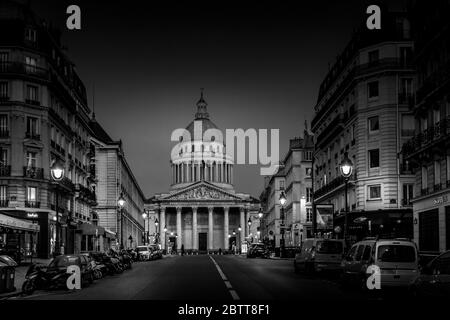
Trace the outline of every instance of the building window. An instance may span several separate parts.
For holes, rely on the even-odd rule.
[[[28,169],[29,168],[33,168],[37,167],[37,154],[36,152],[32,152],[28,151],[26,154],[26,160]]]
[[[39,134],[38,121],[38,119],[33,117],[27,117],[27,133],[32,136],[35,136]]]
[[[413,115],[405,114],[402,115],[401,131],[401,135],[404,137],[410,137],[414,135],[415,128],[414,119]]]
[[[412,97],[414,93],[413,88],[413,79],[411,78],[402,78],[400,81],[400,103],[404,103],[408,102],[407,99],[407,98]]]
[[[8,82],[2,82],[4,81],[0,82],[0,101],[9,98]]]
[[[370,185],[372,186],[368,186],[369,200],[377,200],[381,199],[381,185]]]
[[[369,168],[378,168],[380,165],[380,158],[379,149],[372,149],[374,150],[369,150]]]
[[[312,210],[311,208],[306,208],[306,222],[311,222],[313,221],[313,217]]]
[[[36,73],[37,60],[34,58],[27,56],[25,57],[26,71],[28,73]]]
[[[280,181],[279,182],[279,189],[282,190],[284,189],[285,185],[283,180],[282,180]]]
[[[423,190],[428,188],[428,172],[427,167],[423,166],[422,168],[421,177],[421,186]]]
[[[370,99],[374,99],[378,98],[379,94],[379,85],[378,81],[372,81],[374,82],[369,82],[367,86],[368,94],[368,98]]]
[[[8,164],[8,150],[3,148],[0,148],[0,167],[7,166]]]
[[[305,168],[305,173],[306,177],[311,177],[312,172],[312,168]]]
[[[37,188],[35,187],[27,187],[27,201],[34,202],[36,201],[37,197]]]
[[[36,42],[37,37],[36,36],[37,33],[35,29],[29,28],[27,28],[25,32],[25,39],[28,41]]]
[[[441,183],[441,169],[440,162],[438,161],[434,161],[434,184],[436,185],[440,185]]]
[[[440,122],[440,110],[438,109],[433,109],[433,122],[435,125]]]
[[[306,202],[309,203],[312,201],[312,195],[313,197],[312,188],[306,188]]]
[[[350,134],[351,134],[351,138],[352,144],[355,140],[355,138],[356,134],[355,136],[356,130],[355,132],[356,128],[355,124],[354,123],[351,127]]]
[[[0,201],[4,201],[7,200],[7,186],[5,185],[1,185],[0,188]]]
[[[311,161],[312,159],[312,151],[304,151],[303,153],[303,157],[305,161]]]
[[[419,250],[424,251],[439,251],[439,210],[437,209],[427,211],[423,212],[419,212]]]
[[[369,64],[373,64],[377,62],[379,59],[379,50],[373,50],[368,53],[368,58]]]
[[[28,101],[31,102],[37,102],[39,101],[38,96],[38,87],[31,85],[27,85],[27,96],[26,96]]]
[[[379,117],[377,116],[372,117],[368,118],[369,133],[379,132]]]
[[[414,184],[403,184],[403,203],[401,203],[405,206],[411,205],[411,200],[412,200],[414,196],[413,189]]]
[[[0,117],[0,137],[5,137],[9,136],[8,116],[9,115],[3,114],[1,114]]]

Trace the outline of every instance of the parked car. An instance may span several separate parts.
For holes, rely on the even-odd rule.
[[[416,280],[413,286],[412,290],[414,294],[421,297],[445,298],[450,299],[450,251],[447,251],[434,259],[423,268],[420,275]]]
[[[371,264],[379,267],[381,273],[380,277],[381,289],[386,289],[395,287],[409,289],[414,283],[419,275],[418,253],[415,243],[409,240],[403,239],[366,239],[353,245],[348,253],[342,261],[342,279],[344,284],[358,284],[364,291],[367,287],[366,282],[370,275],[366,271]]]
[[[136,250],[140,258],[139,260],[143,261],[147,261],[150,260],[150,248],[146,245],[142,245],[144,246],[138,246],[137,245]]]
[[[157,244],[151,244],[150,246],[149,244],[150,254],[150,259],[154,260],[163,258],[162,250],[161,250]]]
[[[48,266],[47,271],[48,273],[55,272],[59,272],[62,270],[67,270],[67,267],[71,265],[76,265],[80,267],[81,277],[81,281],[82,285],[85,283],[91,284],[94,280],[94,275],[93,271],[92,266],[88,257],[83,254],[74,254],[70,255],[61,255],[56,257],[52,260]]]
[[[254,257],[269,258],[270,256],[270,252],[265,244],[261,243],[254,243],[252,244],[251,244],[247,252],[247,258],[256,258]]]
[[[301,271],[308,272],[320,272],[325,271],[336,272],[341,270],[341,265],[344,249],[344,244],[343,240],[334,239],[312,238],[310,239],[306,239],[302,244],[300,252],[295,255],[294,262],[294,271],[297,273]]]

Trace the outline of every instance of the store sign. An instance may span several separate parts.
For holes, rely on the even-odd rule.
[[[448,202],[448,197],[447,195],[443,195],[443,196],[436,198],[433,200],[433,204],[436,205],[442,204]]]
[[[29,213],[31,212],[27,213],[27,218],[38,218],[38,214],[36,213]]]
[[[24,229],[36,231],[39,231],[39,225],[35,224],[15,218],[10,217],[5,215],[0,215],[0,225],[14,229]]]

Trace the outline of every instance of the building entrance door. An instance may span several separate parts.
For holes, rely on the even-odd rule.
[[[236,236],[231,236],[230,238],[229,236],[229,241],[228,248],[225,249],[232,250],[233,250],[233,243],[236,247],[236,251],[239,247],[239,245],[236,240]]]
[[[207,233],[199,233],[198,236],[198,241],[199,241],[198,245],[199,251],[207,251]]]

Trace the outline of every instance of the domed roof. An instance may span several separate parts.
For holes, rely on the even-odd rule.
[[[218,128],[209,118],[209,114],[207,111],[207,104],[203,96],[203,88],[201,92],[201,96],[197,104],[197,111],[194,119],[186,128],[189,132],[193,141],[194,137],[194,130],[195,122],[201,122],[202,132],[202,138],[204,133],[204,132],[209,129],[218,129]]]

